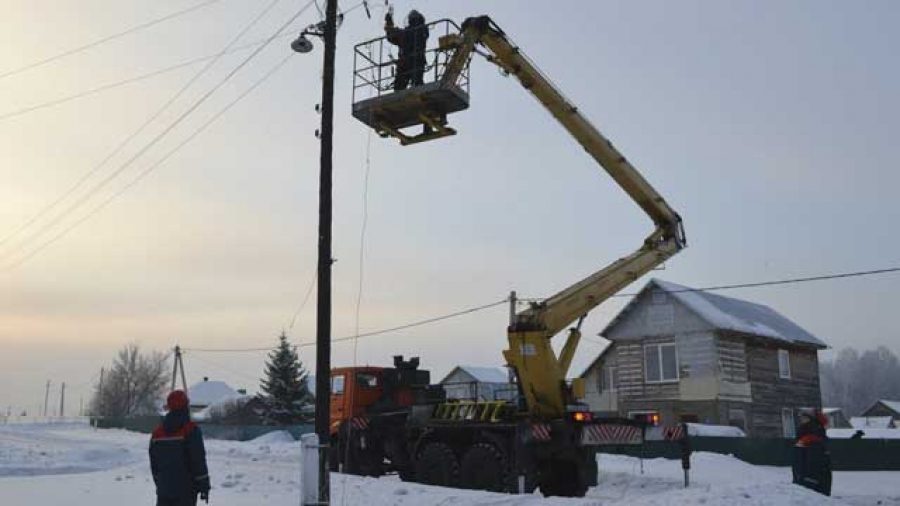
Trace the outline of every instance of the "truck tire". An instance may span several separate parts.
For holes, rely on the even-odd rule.
[[[461,484],[462,488],[500,492],[509,492],[509,482],[506,463],[506,458],[503,452],[494,445],[489,443],[474,443],[465,453],[461,462]]]
[[[581,477],[577,464],[571,461],[557,460],[545,464],[541,469],[540,484],[541,493],[546,497],[552,496],[571,497],[582,497],[587,493],[588,486]]]
[[[460,470],[454,451],[447,444],[440,442],[431,442],[426,444],[420,452],[416,463],[415,470],[416,481],[424,484],[451,487],[458,487]]]

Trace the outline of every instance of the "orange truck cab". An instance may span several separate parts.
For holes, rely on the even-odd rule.
[[[443,388],[429,385],[430,375],[428,371],[418,369],[419,361],[417,357],[404,362],[403,356],[394,356],[394,367],[376,367],[368,366],[333,368],[331,374],[330,415],[330,432],[334,436],[345,422],[366,424],[369,415],[408,408],[414,404],[441,401],[444,397]]]

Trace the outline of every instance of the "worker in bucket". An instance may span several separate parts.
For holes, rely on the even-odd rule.
[[[818,410],[802,410],[799,415],[799,424],[797,430],[797,438],[794,448],[793,482],[816,491],[830,497],[832,478],[832,473],[830,455],[827,448],[827,418]]]
[[[385,16],[385,31],[389,42],[398,46],[399,52],[394,83],[394,91],[400,91],[406,89],[409,85],[416,86],[422,85],[426,62],[426,43],[429,33],[424,16],[416,10],[411,10],[407,18],[407,25],[404,29],[395,27],[391,9]]]
[[[193,506],[197,504],[197,496],[208,503],[210,485],[202,433],[200,427],[190,421],[188,396],[181,390],[175,390],[168,395],[166,403],[167,414],[161,424],[153,431],[149,450],[151,470],[156,487],[157,499],[157,506]]]

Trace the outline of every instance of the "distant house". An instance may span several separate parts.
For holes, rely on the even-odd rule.
[[[220,403],[227,400],[242,397],[239,393],[223,381],[210,381],[208,377],[204,377],[203,381],[195,384],[189,388],[188,393],[191,413],[196,413],[212,405]]]
[[[795,418],[800,408],[821,406],[817,351],[827,347],[823,342],[769,307],[653,279],[632,300],[600,334],[612,343],[582,372],[586,388],[585,400],[593,411],[606,415],[657,419],[665,425],[687,422],[737,426],[753,437],[792,437],[795,433]]]
[[[849,421],[841,408],[827,408],[822,408],[823,414],[828,418],[828,428],[832,429],[843,429],[852,427]]]
[[[855,429],[891,429],[896,428],[893,418],[890,416],[862,416],[858,417],[850,417],[850,425]]]
[[[890,417],[894,426],[900,426],[900,401],[886,400],[882,399],[877,401],[860,415],[863,417]]]
[[[507,369],[502,367],[490,367],[464,366],[460,365],[456,367],[440,381],[446,392],[448,399],[471,400],[513,400],[516,396],[516,387],[509,382],[509,375]]]

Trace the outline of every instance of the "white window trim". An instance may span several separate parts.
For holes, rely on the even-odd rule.
[[[780,379],[791,379],[790,354],[788,350],[784,349],[779,349],[777,358],[778,362],[779,376]],[[782,357],[785,357],[784,362],[782,362]],[[783,368],[782,366],[786,366]]]
[[[613,380],[615,379],[616,367],[614,366],[607,366],[606,383],[607,386],[606,391],[613,393],[617,392],[618,388],[616,386],[617,382]]]
[[[643,353],[642,357],[644,372],[644,380],[645,384],[661,384],[678,383],[680,380],[680,363],[677,346],[674,342],[665,342],[661,343],[643,344]],[[674,379],[663,379],[663,366],[662,347],[672,346],[675,350],[675,372],[676,374]],[[656,347],[657,349],[660,378],[659,380],[649,380],[646,369],[646,349],[649,347]]]

